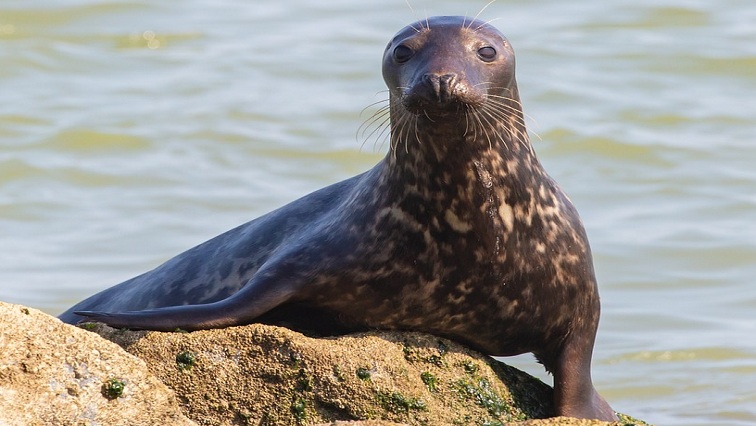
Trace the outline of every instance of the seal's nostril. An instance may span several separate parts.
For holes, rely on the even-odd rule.
[[[447,84],[451,84],[455,81],[457,76],[456,73],[449,73],[440,76],[440,81],[443,83]]]
[[[455,73],[440,74],[434,73],[427,73],[423,75],[423,82],[428,85],[437,102],[442,103],[447,103],[451,99],[457,79],[457,74]]]
[[[456,74],[451,73],[445,74],[439,77],[439,100],[444,103],[449,101],[454,91],[454,86],[456,82]]]

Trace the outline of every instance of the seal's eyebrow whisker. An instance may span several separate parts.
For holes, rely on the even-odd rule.
[[[473,22],[478,19],[479,16],[492,4],[496,2],[496,0],[491,0],[485,5],[481,8],[481,9],[470,22],[470,23],[466,29],[468,29],[469,30],[472,26]],[[474,31],[478,31],[483,25],[482,26],[475,29]]]
[[[419,18],[415,10],[409,0],[405,0],[406,5],[407,5],[416,21],[420,19]],[[412,23],[408,26],[413,29],[416,33],[420,33],[422,29],[422,25],[421,24],[420,28],[416,28]]]
[[[486,26],[490,25],[491,23],[502,19],[501,17],[497,17],[487,21],[476,27],[474,31],[476,32],[480,30]]]

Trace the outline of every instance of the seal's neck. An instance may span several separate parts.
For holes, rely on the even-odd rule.
[[[388,153],[380,170],[382,189],[381,203],[399,208],[423,223],[439,217],[450,217],[454,220],[445,222],[458,224],[460,229],[475,229],[482,244],[490,249],[490,253],[497,253],[498,241],[496,236],[512,228],[512,216],[506,214],[522,203],[521,211],[528,211],[527,204],[533,200],[533,188],[538,188],[546,175],[532,150],[520,115],[510,114],[510,121],[488,119],[451,114],[447,117],[434,116],[418,117],[410,124],[393,121],[392,150]],[[402,111],[392,111],[392,120],[407,120]],[[500,209],[504,205],[508,205],[509,209]]]

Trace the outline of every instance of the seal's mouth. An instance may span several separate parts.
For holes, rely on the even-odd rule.
[[[471,107],[468,103],[455,99],[443,102],[436,102],[429,100],[412,96],[405,96],[402,101],[403,107],[409,112],[418,116],[426,116],[429,118],[439,117],[437,118],[445,118],[464,115]]]

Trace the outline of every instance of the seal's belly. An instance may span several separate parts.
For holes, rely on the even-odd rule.
[[[348,323],[360,324],[369,329],[415,330],[443,336],[464,342],[486,353],[505,356],[531,351],[545,339],[544,324],[554,324],[554,321],[532,320],[544,313],[535,311],[537,304],[527,303],[509,292],[495,291],[499,283],[471,280],[454,284],[443,284],[439,281],[423,282],[416,279],[414,286],[403,280],[381,280],[349,286],[343,283],[329,286],[337,292],[321,291],[314,304],[330,311]],[[524,292],[516,291],[518,295]]]

